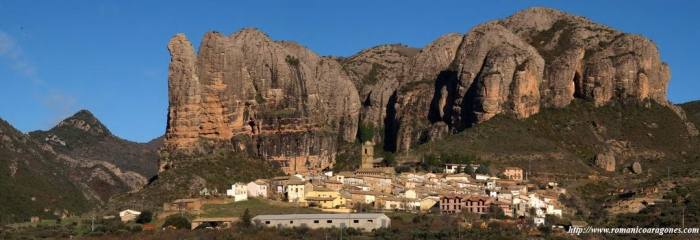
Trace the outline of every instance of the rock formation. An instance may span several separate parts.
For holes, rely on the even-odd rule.
[[[641,164],[637,161],[635,161],[631,166],[632,172],[635,174],[640,174],[642,173],[642,169]]]
[[[609,172],[614,172],[616,167],[616,161],[614,153],[610,151],[607,152],[599,153],[595,156],[595,165]]]
[[[640,36],[623,33],[580,17],[545,8],[530,8],[517,13],[507,19],[490,22],[476,26],[460,38],[461,43],[449,64],[439,70],[439,75],[428,74],[427,86],[419,87],[407,81],[400,85],[396,93],[396,117],[385,122],[395,124],[388,127],[396,133],[387,139],[392,150],[404,151],[419,143],[438,138],[446,132],[454,132],[490,119],[499,114],[511,115],[517,118],[526,118],[546,107],[562,108],[568,106],[575,98],[593,102],[597,106],[606,105],[612,101],[625,102],[654,101],[666,106],[671,106],[665,96],[670,75],[668,66],[661,61],[656,46],[649,40]],[[427,76],[417,73],[429,71],[412,70],[404,79],[410,79],[414,76]],[[688,130],[694,136],[694,127],[689,123]],[[442,66],[429,60],[429,65]]]
[[[208,142],[226,143],[276,162],[288,173],[309,171],[330,166],[334,162],[337,139],[354,142],[359,124],[372,124],[377,130],[374,141],[391,151],[405,151],[416,145],[444,137],[500,115],[507,115],[522,119],[538,113],[543,108],[564,108],[576,99],[593,102],[597,106],[618,102],[648,103],[653,101],[670,107],[666,94],[670,73],[668,66],[660,59],[656,46],[649,40],[637,35],[623,33],[581,17],[546,8],[529,8],[504,19],[489,22],[476,26],[463,35],[453,33],[442,36],[420,50],[396,44],[370,48],[348,58],[332,58],[320,57],[298,44],[271,40],[259,31],[246,29],[227,37],[215,32],[206,34],[197,54],[184,35],[175,35],[168,45],[171,55],[169,79],[170,101],[166,147],[177,152],[200,152]],[[689,135],[698,135],[694,124],[687,122]],[[677,115],[684,117],[682,109],[676,108]]]
[[[386,118],[387,108],[389,101],[396,90],[403,75],[404,70],[409,63],[411,58],[417,54],[419,50],[401,45],[382,45],[362,51],[355,55],[341,61],[343,68],[351,78],[357,88],[362,104],[360,119],[361,124],[379,127],[383,125]],[[379,142],[383,139],[383,133],[374,134],[374,141]]]
[[[180,152],[193,152],[202,151],[203,142],[232,142],[240,148],[250,150],[270,160],[276,161],[288,173],[322,169],[331,166],[335,159],[335,140],[354,141],[357,129],[360,101],[355,87],[336,60],[319,56],[296,43],[273,41],[262,32],[252,29],[245,29],[230,36],[212,32],[206,34],[196,55],[190,42],[181,33],[173,37],[168,45],[171,56],[169,71],[169,85],[170,99],[165,147]]]

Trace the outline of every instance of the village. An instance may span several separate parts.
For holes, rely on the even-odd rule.
[[[252,221],[259,225],[270,227],[299,227],[303,226],[311,228],[352,227],[368,231],[389,226],[391,220],[384,214],[389,212],[432,213],[451,215],[466,213],[480,215],[498,213],[507,218],[528,220],[536,226],[543,226],[547,215],[562,217],[563,210],[559,198],[560,194],[566,194],[566,189],[559,187],[556,182],[549,182],[544,186],[537,186],[529,182],[523,169],[518,167],[506,167],[496,176],[478,172],[480,164],[445,164],[442,173],[421,173],[407,172],[396,174],[393,167],[385,167],[381,165],[382,159],[373,157],[374,146],[370,141],[363,143],[361,155],[361,167],[355,171],[332,172],[328,171],[315,174],[297,174],[244,182],[232,183],[225,193],[207,189],[200,191],[200,198],[180,199],[164,204],[160,218],[183,211],[197,215],[201,211],[204,204],[240,203],[255,199],[260,199],[287,204],[289,206],[319,210],[322,214],[294,214],[260,215],[254,217]],[[216,217],[198,217],[191,222],[191,229],[196,229],[201,226],[225,228],[237,221],[239,216],[218,216]],[[121,220],[128,223],[141,213],[135,210],[127,209],[120,213]]]

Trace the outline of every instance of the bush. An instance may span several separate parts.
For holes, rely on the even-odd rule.
[[[246,208],[243,214],[240,219],[241,219],[240,224],[244,227],[250,227],[252,224],[252,218],[251,216],[248,208]]]
[[[372,141],[374,137],[375,128],[373,124],[370,122],[371,123],[366,123],[360,124],[358,133],[360,141],[363,142],[368,141]]]
[[[484,164],[480,164],[478,168],[477,168],[475,172],[479,174],[489,174],[489,170],[488,166]]]
[[[191,223],[188,218],[178,214],[168,216],[165,220],[164,224],[162,226],[163,228],[171,226],[176,228],[177,229],[190,229],[191,225]]]
[[[128,230],[131,232],[141,232],[143,229],[142,225],[137,224],[133,224],[128,226]]]
[[[145,210],[147,211],[143,211],[136,219],[135,222],[141,224],[150,223],[152,220],[153,214],[151,211]]]
[[[390,152],[387,152],[384,156],[383,163],[385,166],[394,167],[397,165],[394,154]]]
[[[297,59],[297,58],[293,56],[287,55],[285,59],[286,62],[290,65],[294,66],[298,66],[299,64],[299,59]]]

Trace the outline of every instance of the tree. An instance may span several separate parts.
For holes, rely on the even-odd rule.
[[[363,142],[368,141],[372,141],[374,136],[374,130],[375,132],[374,126],[371,122],[370,123],[360,124],[358,133],[359,137],[359,139]]]
[[[383,160],[384,165],[389,166],[391,167],[396,166],[396,162],[394,154],[389,152],[390,153],[386,153]]]
[[[251,216],[248,208],[246,208],[242,216],[241,217],[241,222],[240,222],[242,226],[246,227],[250,227],[252,224],[252,218]]]
[[[191,224],[188,218],[179,214],[175,214],[167,217],[162,227],[167,227],[171,226],[177,229],[190,229],[191,225]]]
[[[151,211],[147,210],[146,210],[142,212],[141,213],[136,219],[135,222],[140,224],[144,224],[149,223],[152,221],[153,214]]]
[[[491,205],[489,208],[489,212],[486,214],[485,215],[486,218],[501,219],[505,219],[506,216],[505,215],[504,211],[499,207],[495,205]]]
[[[475,172],[479,174],[489,174],[489,170],[488,166],[487,166],[484,164],[480,164],[478,168],[477,168]]]

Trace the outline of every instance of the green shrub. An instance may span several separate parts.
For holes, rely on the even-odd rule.
[[[295,66],[295,67],[299,65],[299,59],[296,58],[296,57],[289,55],[287,55],[285,59],[285,60],[289,65],[294,66]]]
[[[364,123],[360,124],[358,132],[358,136],[360,141],[363,142],[368,141],[372,141],[374,137],[375,132],[375,128],[372,122],[368,123]]]
[[[168,216],[165,220],[164,224],[162,226],[163,228],[171,226],[176,228],[177,229],[190,229],[191,225],[191,223],[189,219],[184,216],[177,214],[173,214],[175,215]]]
[[[135,222],[141,224],[150,223],[152,220],[153,214],[151,211],[145,210],[147,211],[143,211],[136,219]]]
[[[246,208],[244,212],[241,216],[240,218],[241,220],[240,222],[241,226],[246,227],[250,227],[252,224],[252,217],[250,213],[248,208]]]

